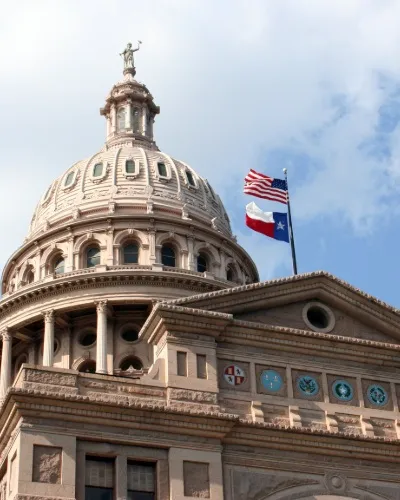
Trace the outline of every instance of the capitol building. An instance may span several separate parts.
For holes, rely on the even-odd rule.
[[[155,138],[155,120],[160,110],[148,88],[137,80],[131,44],[123,51],[123,76],[111,89],[100,112],[105,122],[105,142],[101,150],[68,167],[61,177],[52,181],[38,202],[24,243],[11,255],[2,272],[0,309],[1,355],[0,390],[0,500],[184,500],[203,497],[215,500],[346,500],[400,500],[400,311],[322,271],[261,283],[254,262],[232,234],[229,217],[212,185],[187,163],[159,150]]]

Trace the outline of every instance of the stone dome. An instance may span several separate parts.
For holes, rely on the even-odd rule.
[[[106,140],[101,150],[88,158],[74,164],[60,177],[53,181],[40,200],[33,215],[28,235],[23,244],[10,258],[3,271],[2,282],[3,299],[8,299],[53,281],[57,284],[81,276],[93,275],[93,287],[96,280],[131,280],[131,290],[117,300],[134,300],[134,294],[146,301],[171,298],[201,291],[211,291],[240,284],[258,281],[258,274],[254,263],[232,234],[228,216],[221,200],[209,183],[188,165],[160,151],[153,137],[153,123],[160,110],[147,87],[135,79],[136,71],[130,59],[129,66],[124,68],[123,77],[109,92],[100,113],[106,119]],[[141,295],[139,283],[153,286]]]
[[[107,145],[100,151],[86,160],[79,161],[71,167],[59,178],[52,183],[38,204],[31,223],[29,238],[33,237],[52,228],[67,224],[74,220],[98,217],[102,214],[113,214],[119,211],[126,214],[164,214],[170,217],[177,217],[185,219],[195,219],[200,223],[219,231],[228,237],[232,237],[228,216],[220,199],[206,179],[202,178],[187,164],[172,158],[155,147],[144,144],[138,147],[133,140]]]

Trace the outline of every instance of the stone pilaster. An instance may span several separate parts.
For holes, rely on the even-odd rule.
[[[53,366],[54,350],[54,339],[55,319],[55,315],[54,310],[43,311],[44,323],[44,335],[43,358],[43,366]]]
[[[7,391],[11,384],[11,372],[12,340],[12,336],[7,328],[1,332],[2,342],[2,355],[1,359],[0,382],[0,397],[2,400],[5,396]]]
[[[96,355],[96,372],[102,374],[107,374],[107,302],[106,300],[100,301],[96,304],[97,316],[97,332]]]

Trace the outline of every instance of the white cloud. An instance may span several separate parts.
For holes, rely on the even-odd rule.
[[[138,78],[146,82],[161,107],[161,115],[156,124],[156,136],[160,147],[173,156],[183,159],[212,181],[235,212],[232,183],[241,191],[243,175],[250,166],[262,165],[264,153],[278,149],[294,150],[313,160],[313,168],[305,170],[303,162],[293,162],[294,198],[297,218],[307,220],[315,216],[342,217],[357,231],[369,231],[375,216],[393,206],[390,197],[398,186],[400,157],[396,130],[388,141],[392,158],[376,159],[360,148],[360,144],[375,137],[380,107],[387,101],[394,85],[383,87],[378,76],[383,74],[392,82],[398,82],[400,75],[400,3],[395,0],[248,0],[159,1],[37,0],[2,6],[2,17],[8,21],[0,25],[1,109],[0,131],[2,140],[0,197],[8,215],[0,221],[3,240],[0,250],[0,267],[23,239],[35,204],[51,180],[62,173],[72,162],[90,155],[101,147],[104,136],[104,123],[98,112],[110,87],[119,78],[121,63],[117,55],[128,40],[142,39],[144,43],[137,57]],[[281,245],[268,247],[263,255],[257,248],[258,239],[242,236],[241,240],[263,269],[263,277],[272,276],[283,263]],[[344,117],[337,119],[338,107],[331,102],[340,95],[346,104]],[[270,172],[278,176],[282,165],[270,165]]]

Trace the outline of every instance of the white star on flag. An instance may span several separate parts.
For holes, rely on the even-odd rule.
[[[282,222],[279,221],[277,225],[277,230],[284,230],[285,226]]]

